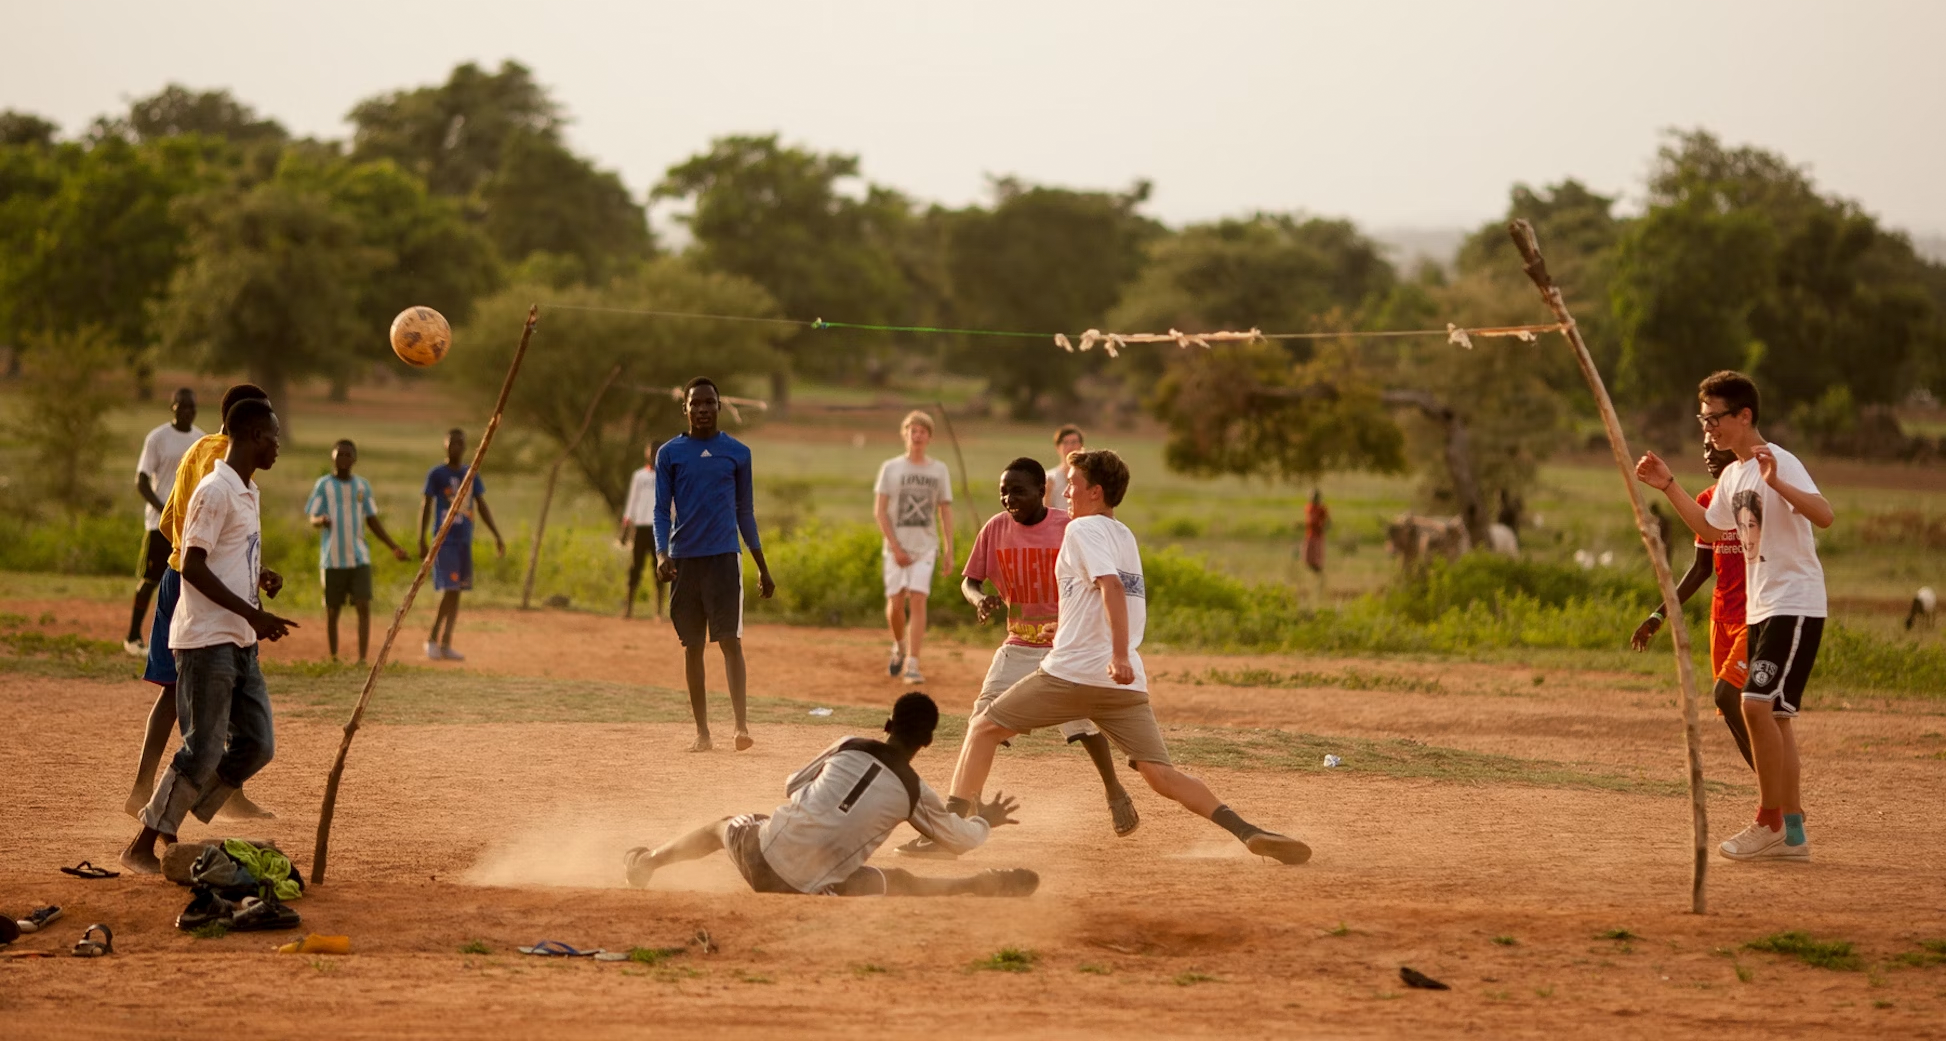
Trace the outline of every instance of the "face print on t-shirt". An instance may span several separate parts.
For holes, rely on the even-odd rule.
[[[1761,540],[1763,517],[1761,496],[1758,491],[1746,489],[1735,494],[1732,503],[1739,539],[1747,557],[1761,560]]]

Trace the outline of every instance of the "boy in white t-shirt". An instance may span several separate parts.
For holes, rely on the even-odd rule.
[[[1797,456],[1765,442],[1757,427],[1759,400],[1756,384],[1740,373],[1720,370],[1699,386],[1700,421],[1712,446],[1736,453],[1737,461],[1723,468],[1707,510],[1684,492],[1664,462],[1650,452],[1637,463],[1637,478],[1662,491],[1702,541],[1714,542],[1734,532],[1742,544],[1746,571],[1747,669],[1742,706],[1759,783],[1759,809],[1754,823],[1719,846],[1724,857],[1740,860],[1775,859],[1804,861],[1810,858],[1801,799],[1801,764],[1792,726],[1820,644],[1827,606],[1823,572],[1817,557],[1813,527],[1830,528],[1835,515]]]
[[[237,401],[224,421],[231,440],[226,453],[188,500],[181,536],[183,593],[167,635],[178,673],[176,692],[182,744],[141,815],[143,828],[120,857],[123,865],[138,873],[160,873],[154,842],[175,843],[182,819],[192,812],[205,823],[243,783],[270,761],[274,747],[271,706],[257,657],[258,640],[282,638],[295,623],[261,610],[257,595],[262,571],[259,491],[252,476],[274,464],[280,447],[277,418],[266,400]]]
[[[1145,625],[1147,592],[1139,550],[1132,532],[1113,516],[1130,482],[1126,463],[1113,451],[1079,451],[1068,458],[1070,481],[1067,490],[1071,516],[1056,563],[1059,622],[1052,647],[1036,671],[1014,684],[970,721],[954,777],[948,808],[964,816],[974,811],[1000,742],[1041,727],[1087,718],[1119,749],[1153,790],[1233,833],[1251,852],[1290,864],[1304,864],[1312,853],[1305,843],[1249,824],[1216,797],[1203,782],[1173,767],[1150,703],[1139,649]]]
[[[172,400],[172,422],[154,427],[145,438],[137,466],[136,488],[145,505],[145,535],[139,585],[133,601],[130,625],[124,644],[125,651],[132,655],[146,657],[147,650],[141,639],[143,623],[151,601],[167,567],[173,548],[159,528],[166,497],[173,486],[178,465],[187,450],[205,435],[194,423],[197,413],[197,403],[193,389],[185,387],[177,389]]]
[[[875,517],[883,538],[882,552],[887,621],[893,640],[887,672],[912,686],[924,682],[919,659],[925,631],[927,602],[934,572],[947,574],[953,562],[950,472],[943,462],[929,458],[925,452],[933,434],[932,417],[917,409],[906,416],[900,429],[907,449],[904,454],[884,462],[875,482]]]

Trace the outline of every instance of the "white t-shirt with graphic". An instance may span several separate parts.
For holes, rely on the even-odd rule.
[[[1736,530],[1742,544],[1746,570],[1746,620],[1752,625],[1777,615],[1824,618],[1828,611],[1823,570],[1817,557],[1813,524],[1764,481],[1757,459],[1735,461],[1721,472],[1706,515],[1707,522],[1720,530]],[[1806,492],[1819,493],[1807,470],[1796,456],[1772,443],[1779,481]]]
[[[1052,649],[1039,667],[1050,675],[1082,685],[1117,687],[1107,670],[1113,658],[1112,636],[1101,593],[1094,581],[1108,575],[1118,575],[1126,592],[1128,627],[1128,655],[1135,678],[1125,689],[1147,692],[1146,676],[1139,652],[1146,621],[1146,591],[1138,543],[1129,528],[1111,516],[1093,515],[1075,518],[1068,523],[1056,565],[1056,577],[1059,587],[1059,624]]]
[[[171,424],[164,424],[155,428],[146,436],[138,463],[137,473],[149,475],[156,496],[166,502],[174,486],[176,472],[182,457],[193,444],[204,436],[204,431],[192,424],[188,431],[179,431]],[[148,530],[159,530],[161,512],[145,503],[145,525]]]
[[[908,553],[918,556],[934,553],[938,549],[937,506],[952,501],[949,470],[941,460],[932,459],[916,464],[902,455],[886,461],[880,469],[875,486],[876,493],[889,496],[892,523],[898,542]]]
[[[260,607],[258,585],[261,562],[260,497],[255,481],[246,483],[226,460],[218,460],[212,472],[201,481],[187,504],[181,539],[181,550],[204,549],[209,570],[224,587],[254,607]],[[175,651],[230,644],[245,648],[257,644],[257,636],[245,618],[215,603],[187,580],[183,582],[180,601],[171,622],[169,645]]]

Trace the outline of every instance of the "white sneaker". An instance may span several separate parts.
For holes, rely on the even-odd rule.
[[[895,642],[891,647],[888,665],[888,675],[896,678],[900,675],[906,660],[903,647]]]
[[[428,659],[433,660],[443,660],[443,655],[440,647],[438,643],[434,641],[427,641],[425,644],[425,654]]]
[[[1720,844],[1719,850],[1724,857],[1735,860],[1765,859],[1776,855],[1771,852],[1772,848],[1784,845],[1784,833],[1781,829],[1774,831],[1766,825],[1753,821],[1746,829]],[[1808,846],[1802,847],[1808,857]]]
[[[137,639],[124,640],[123,649],[129,656],[141,658],[147,656],[147,649],[143,642]]]
[[[454,661],[465,661],[466,659],[463,654],[448,647],[441,646],[440,651],[441,655],[445,660]]]
[[[901,677],[904,683],[908,685],[917,685],[924,682],[924,678],[920,668],[918,659],[914,657],[905,657]]]

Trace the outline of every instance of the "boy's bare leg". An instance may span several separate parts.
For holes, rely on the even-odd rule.
[[[159,584],[159,580],[152,581],[145,578],[140,583],[133,599],[130,628],[127,640],[131,642],[140,642],[142,638],[144,617],[147,613],[153,596]]]
[[[1741,708],[1742,700],[1740,689],[1728,681],[1718,680],[1714,686],[1713,695],[1715,703],[1747,765],[1754,769],[1755,763],[1752,752],[1749,731]]]
[[[885,879],[885,896],[937,897],[963,895],[1004,896],[1028,896],[1038,887],[1038,874],[1026,869],[1002,869],[985,871],[973,876],[946,878],[930,878],[918,876],[899,868],[878,869]]]
[[[908,607],[908,619],[904,646],[906,655],[912,658],[919,658],[927,624],[927,611],[928,595],[908,589],[904,594]]]
[[[460,606],[461,590],[449,590],[446,595],[446,601],[449,606],[446,613],[444,638],[440,642],[443,648],[451,649],[455,628]]]
[[[900,592],[888,597],[886,601],[886,618],[893,642],[902,648],[906,648],[907,627],[905,606],[907,595],[905,591]],[[904,652],[910,653],[909,649]]]
[[[1007,729],[991,721],[989,716],[982,714],[971,720],[961,748],[950,791],[952,797],[976,805],[992,767],[994,755],[1001,742],[1016,736],[1016,732]]]
[[[1111,745],[1105,735],[1097,731],[1075,739],[1086,751],[1102,779],[1113,817],[1116,834],[1124,837],[1134,832],[1139,824],[1139,819],[1129,794],[1118,778]]]
[[[712,747],[708,725],[708,714],[705,685],[704,646],[684,646],[685,675],[692,713],[696,726],[697,736],[689,751],[702,752],[710,751]]]
[[[341,605],[327,605],[326,609],[327,621],[327,638],[329,655],[334,660],[338,659],[339,647],[339,621],[341,609]]]
[[[261,819],[276,819],[275,813],[254,803],[242,789],[235,789],[215,815],[219,819],[238,820]]]
[[[370,605],[368,601],[355,603],[358,621],[358,663],[362,664],[366,662],[368,654],[370,630]],[[335,655],[335,625],[333,629]]]
[[[737,751],[748,750],[754,743],[748,731],[746,709],[747,671],[745,656],[739,638],[728,637],[719,641],[724,659],[726,671],[726,681],[731,698],[735,730],[734,746]]]
[[[726,847],[726,829],[731,818],[723,818],[652,850],[647,847],[635,847],[624,853],[624,864],[629,884],[637,888],[645,887],[656,870],[671,864],[700,859]]]
[[[1759,788],[1759,808],[1783,812],[1783,801],[1787,795],[1785,775],[1787,768],[1785,761],[1787,755],[1782,732],[1773,714],[1770,702],[1745,699],[1742,703],[1743,716],[1749,733]],[[1790,753],[1794,754],[1794,742]]]
[[[1804,812],[1802,804],[1801,781],[1801,761],[1795,736],[1793,720],[1788,717],[1775,720],[1780,735],[1781,753],[1781,809],[1784,814],[1801,816]]]
[[[161,686],[146,723],[145,735],[138,765],[138,772],[124,809],[131,816],[137,816],[149,802],[154,790],[159,764],[171,733],[177,728],[177,713],[175,686],[171,684]]]

